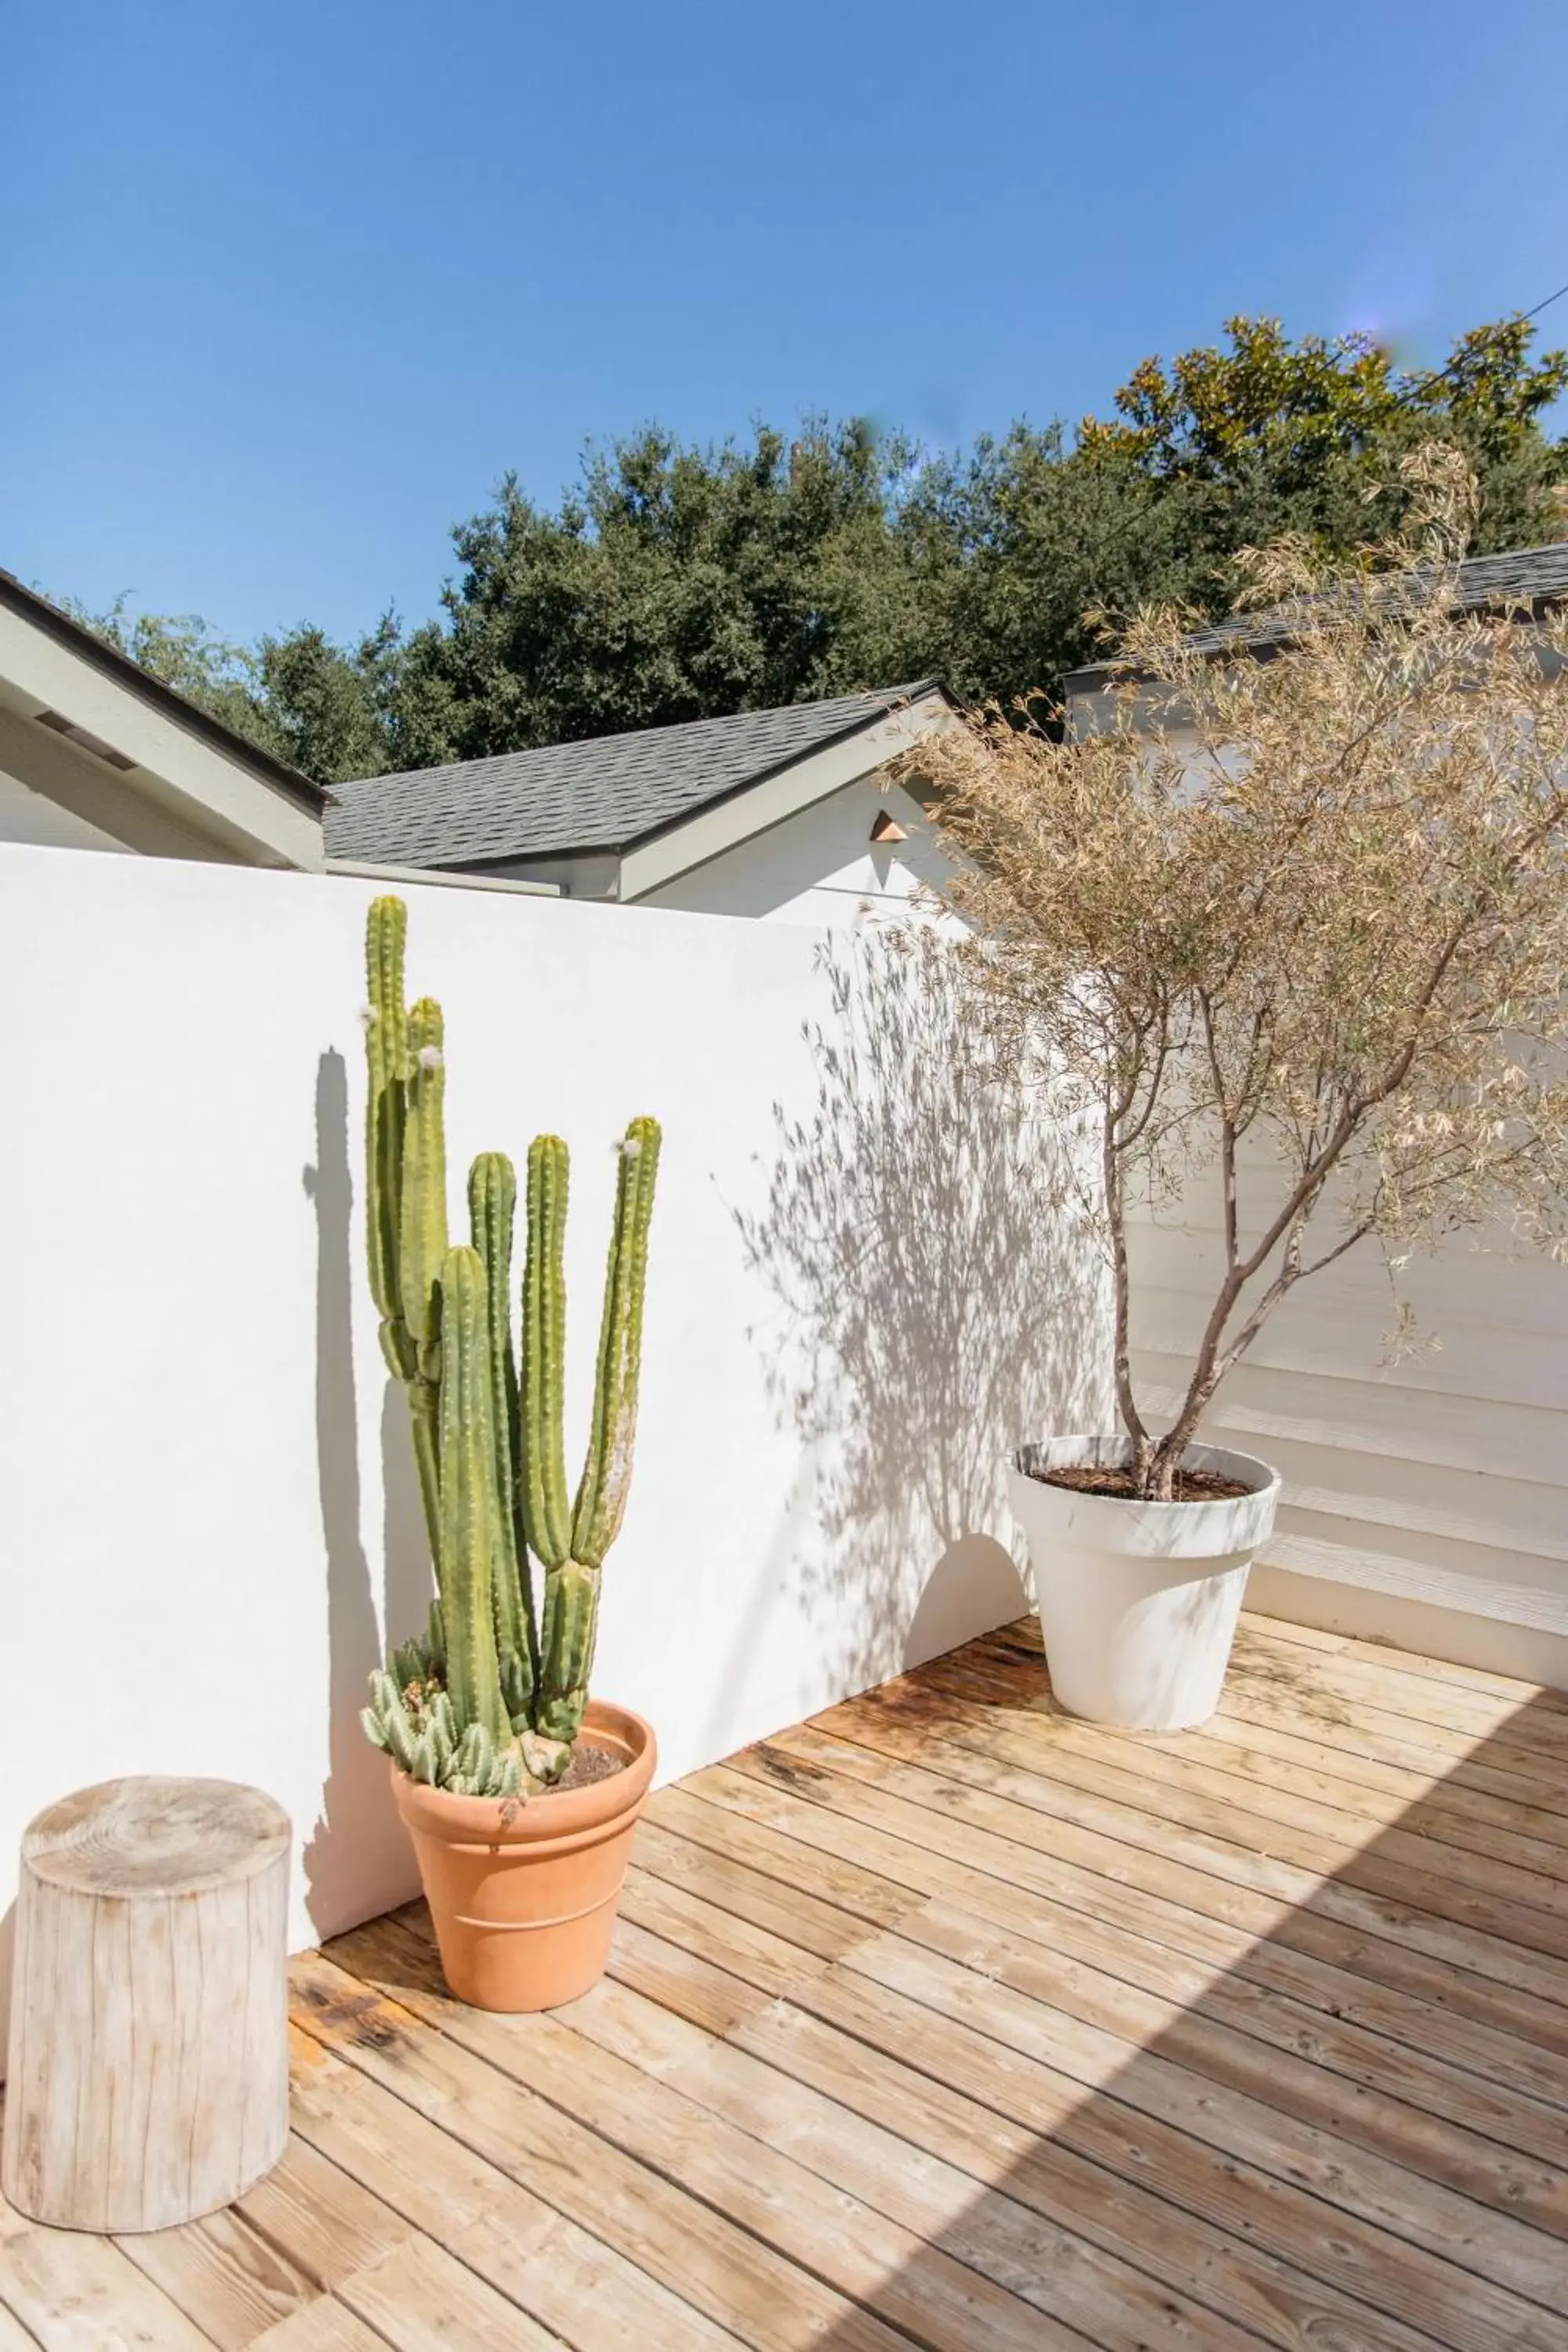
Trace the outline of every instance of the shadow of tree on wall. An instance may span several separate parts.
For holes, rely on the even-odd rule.
[[[1336,1662],[1244,1632],[1226,1710],[1243,1740],[1091,1736],[1053,1714],[1032,1630],[1020,1627],[818,1722],[825,1736],[757,1750],[752,1769],[781,1799],[766,1819],[799,1829],[803,1807],[883,1819],[825,1882],[788,1833],[774,1840],[789,1881],[865,1918],[863,1939],[799,1989],[805,2062],[781,2062],[889,2132],[879,2178],[897,2181],[901,2132],[972,2177],[910,2259],[862,2301],[918,2341],[982,2352],[1022,2339],[980,2315],[953,2332],[963,2273],[997,2283],[1097,2346],[1385,2352],[1563,2347],[1568,2329],[1568,1700],[1550,1692],[1516,1705],[1447,1685],[1352,1662],[1347,1696]],[[875,2054],[830,2052],[865,1996],[876,2010]],[[862,2151],[859,2175],[828,2173],[894,2216],[901,2199],[869,2181]],[[863,2316],[816,2338],[821,2352],[861,2347]],[[957,1857],[967,1874],[968,1899],[931,1888]],[[758,2043],[784,2051],[789,2032],[775,2003]],[[1056,1753],[1041,1717],[1064,1726]]]
[[[798,1501],[816,1521],[803,1598],[838,1654],[825,1662],[840,1688],[860,1686],[1018,1612],[1024,1594],[1008,1549],[1002,1461],[1013,1444],[1046,1430],[1100,1425],[1105,1326],[1103,1272],[1082,1202],[1074,1140],[1038,1094],[998,1083],[969,1049],[961,973],[951,946],[934,929],[843,938],[825,950],[832,1020],[807,1032],[818,1077],[816,1105],[803,1120],[777,1112],[776,1160],[763,1212],[736,1217],[747,1252],[778,1302],[778,1326],[752,1335],[770,1350],[775,1406],[801,1437],[811,1470]]]

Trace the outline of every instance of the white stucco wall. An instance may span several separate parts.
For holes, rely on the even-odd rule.
[[[212,1773],[260,1783],[291,1812],[300,1849],[291,1934],[300,1945],[405,1897],[415,1881],[379,1759],[356,1718],[383,1635],[420,1622],[428,1585],[401,1395],[386,1381],[361,1260],[362,929],[373,885],[351,879],[0,846],[0,996],[8,1016],[0,1227],[6,1234],[5,1704],[0,1714],[0,1920],[24,1822],[66,1790],[125,1771]],[[423,886],[410,890],[410,990],[439,994],[447,1014],[452,1203],[471,1153],[554,1128],[572,1141],[570,1447],[582,1444],[618,1130],[633,1111],[659,1114],[668,1135],[654,1231],[637,1465],[627,1522],[608,1570],[597,1684],[655,1719],[665,1775],[679,1773],[1017,1611],[998,1461],[1019,1431],[1089,1414],[1100,1329],[1065,1209],[1053,1218],[1037,1139],[952,1083],[941,1012],[875,970],[875,942],[832,944],[819,929]]]
[[[821,801],[678,877],[635,904],[837,928],[854,928],[906,912],[917,889],[941,890],[952,873],[949,861],[917,803],[899,787],[883,788],[874,773],[860,777]],[[880,816],[891,816],[906,832],[902,843],[881,845],[871,842],[872,828]]]

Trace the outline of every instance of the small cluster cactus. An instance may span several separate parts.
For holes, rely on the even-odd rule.
[[[568,1502],[563,1445],[564,1250],[569,1154],[559,1137],[539,1136],[529,1150],[520,1362],[512,1343],[510,1272],[518,1185],[511,1161],[496,1152],[476,1158],[468,1178],[469,1243],[448,1244],[444,1118],[445,1058],[442,1011],[431,999],[404,1005],[405,904],[394,897],[373,903],[367,928],[367,1242],[384,1360],[407,1391],[416,1461],[437,1589],[426,1639],[404,1643],[372,1678],[364,1730],[411,1777],[459,1794],[508,1797],[554,1782],[568,1766],[587,1700],[604,1559],[624,1519],[635,1436],[647,1240],[661,1140],[657,1121],[634,1118],[618,1146],[617,1183],[587,1457],[574,1500]],[[542,1604],[536,1608],[530,1553],[543,1569]]]

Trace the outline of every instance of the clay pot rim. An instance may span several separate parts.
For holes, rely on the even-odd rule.
[[[657,1759],[657,1739],[650,1723],[633,1711],[606,1701],[590,1700],[584,1715],[584,1733],[595,1736],[595,1744],[619,1749],[628,1759],[621,1771],[576,1790],[546,1791],[520,1799],[467,1797],[413,1780],[389,1759],[398,1811],[411,1831],[450,1844],[533,1845],[608,1833],[642,1809]]]

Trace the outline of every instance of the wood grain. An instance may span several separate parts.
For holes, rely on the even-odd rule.
[[[287,2138],[286,1937],[289,1822],[262,1792],[220,1781],[137,1777],[101,1784],[64,1800],[36,1818],[22,1841],[8,2065],[8,2114],[0,2182],[12,2205],[40,2222],[103,2233],[159,2231],[228,2205],[276,2163]]]
[[[1247,1623],[1222,1714],[1199,1735],[1136,1740],[1069,1721],[1051,1702],[1035,1626],[1025,1621],[657,1793],[642,1825],[606,1982],[555,2017],[499,2018],[462,2009],[445,1993],[423,1905],[410,1905],[291,1966],[292,2134],[281,2163],[232,2210],[163,2233],[113,2240],[47,2231],[0,2207],[0,2347],[232,2347],[252,2352],[397,2352],[489,2344],[552,2352],[1568,2352],[1568,1707],[1526,1685],[1303,1628]]]

